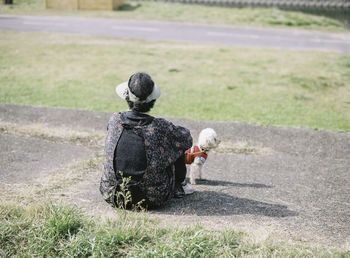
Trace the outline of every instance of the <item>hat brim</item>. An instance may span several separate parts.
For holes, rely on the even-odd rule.
[[[119,97],[125,100],[128,95],[128,81],[126,81],[116,86],[116,92]],[[151,102],[149,101],[155,100],[159,98],[161,94],[160,89],[155,83],[153,89],[153,90],[151,94],[147,97],[147,102]]]
[[[128,82],[126,82],[128,81],[124,82],[116,86],[116,92],[119,97],[125,100],[128,94]]]

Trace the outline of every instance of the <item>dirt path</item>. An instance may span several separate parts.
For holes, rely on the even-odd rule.
[[[253,233],[257,237],[265,237],[270,234],[298,241],[306,241],[350,248],[350,135],[346,133],[336,133],[301,129],[262,127],[240,123],[231,123],[170,119],[175,123],[188,127],[195,138],[203,127],[213,127],[224,141],[217,153],[211,153],[206,164],[204,179],[196,187],[196,193],[183,199],[174,199],[165,207],[159,210],[149,212],[150,217],[159,219],[159,223],[176,223],[184,225],[198,222],[207,227],[214,228],[230,228],[243,229]],[[53,194],[59,199],[78,204],[91,213],[107,216],[117,216],[115,212],[103,202],[98,191],[99,180],[103,159],[103,138],[110,113],[54,108],[32,107],[0,104],[0,108],[1,178],[10,171],[2,168],[16,167],[16,173],[27,173],[27,167],[40,178],[45,178],[43,163],[57,157],[50,167],[54,171],[57,163],[62,167],[70,167],[74,159],[86,159],[88,166],[74,166],[62,173],[80,174],[79,179],[62,186]],[[10,159],[13,154],[10,147],[16,142],[25,148],[20,148],[29,158]],[[40,145],[44,143],[53,150],[51,154]],[[95,162],[87,161],[93,157]],[[66,135],[61,131],[70,133]]]

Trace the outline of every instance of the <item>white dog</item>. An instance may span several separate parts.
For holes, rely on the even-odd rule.
[[[200,132],[197,145],[193,146],[185,152],[186,164],[191,164],[190,171],[190,184],[196,184],[195,179],[197,174],[200,180],[202,178],[202,172],[203,166],[208,156],[208,152],[212,149],[217,147],[220,142],[215,131],[211,128],[206,128]]]

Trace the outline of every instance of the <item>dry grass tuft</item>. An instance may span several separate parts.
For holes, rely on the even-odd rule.
[[[216,153],[240,154],[244,154],[247,155],[251,154],[260,155],[269,155],[275,153],[275,151],[270,148],[266,147],[263,147],[262,144],[252,143],[247,142],[243,141],[239,141],[234,143],[227,141],[225,142],[221,142],[218,148],[214,149],[213,152]]]
[[[91,131],[78,131],[66,128],[59,128],[47,127],[41,124],[17,124],[5,122],[0,121],[0,133],[10,134],[25,137],[36,137],[38,138],[56,142],[69,142],[77,144],[81,144],[90,147],[99,147],[103,146],[105,134],[101,132]]]

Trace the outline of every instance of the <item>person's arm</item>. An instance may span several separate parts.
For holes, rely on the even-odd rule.
[[[186,128],[181,126],[177,126],[168,121],[167,120],[169,131],[170,135],[171,133],[171,138],[173,142],[174,147],[178,150],[185,151],[191,147],[192,147],[193,141],[193,139],[191,135],[190,130]]]

